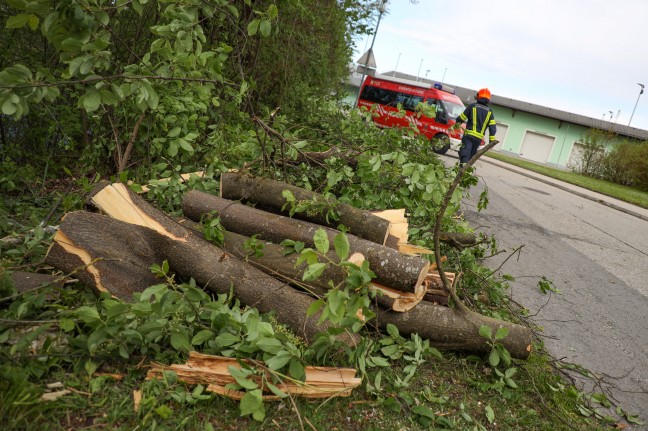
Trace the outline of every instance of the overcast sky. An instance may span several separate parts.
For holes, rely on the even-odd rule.
[[[445,77],[445,82],[474,89],[488,87],[494,94],[587,116],[628,125],[640,91],[639,83],[646,84],[647,89],[640,98],[630,126],[648,130],[648,0],[458,0],[452,1],[420,0],[414,5],[408,0],[389,0],[386,12],[382,17],[373,48],[379,74],[393,70],[440,81]],[[357,40],[355,60],[370,47],[370,37]]]

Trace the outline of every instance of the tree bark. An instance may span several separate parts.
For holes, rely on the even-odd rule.
[[[307,317],[306,312],[314,299],[302,293],[243,262],[233,258],[227,253],[190,232],[131,192],[122,184],[113,184],[96,193],[91,199],[94,205],[117,220],[112,220],[99,215],[81,212],[69,214],[65,219],[67,226],[60,229],[74,245],[84,240],[91,244],[97,231],[106,231],[106,253],[89,254],[90,259],[103,258],[106,265],[112,264],[114,268],[122,269],[118,265],[125,261],[138,268],[149,268],[151,262],[161,264],[166,258],[172,271],[185,278],[194,278],[198,284],[211,291],[221,294],[228,294],[232,288],[234,295],[242,304],[256,308],[262,313],[275,312],[278,321],[287,325],[297,334],[310,342],[318,332],[326,330],[330,325],[326,323],[319,325],[317,321],[318,316]],[[353,344],[357,341],[357,335],[344,333],[343,340]],[[96,286],[105,286],[105,277],[97,278],[97,274],[91,274]],[[147,278],[145,283],[128,287],[132,290],[146,288],[151,282]],[[81,223],[85,221],[87,228],[79,230],[71,224],[77,220]],[[130,244],[138,236],[143,244],[140,249]],[[111,283],[118,289],[125,280],[123,276]],[[91,271],[98,266],[91,264],[86,267]],[[78,238],[77,232],[89,232]],[[143,258],[147,265],[140,266]]]
[[[317,279],[306,282],[301,281],[308,264],[304,262],[297,264],[299,254],[295,253],[288,255],[284,254],[285,249],[281,246],[268,241],[256,240],[258,245],[262,247],[259,255],[246,249],[246,245],[251,241],[250,237],[231,232],[225,232],[222,248],[234,256],[245,261],[264,272],[278,279],[290,284],[295,285],[317,297],[323,297],[331,287],[330,282],[335,286],[343,285],[348,274],[343,268],[333,265],[328,265],[321,276]],[[418,304],[426,294],[426,284],[421,284],[414,293],[404,292],[374,283],[369,287],[378,293],[377,302],[385,308],[400,312],[406,312]],[[199,224],[186,219],[179,222],[201,235]],[[326,255],[329,261],[335,262],[340,261],[335,252],[331,251]],[[364,256],[358,253],[349,259],[359,264],[364,260]]]
[[[429,339],[431,345],[440,349],[482,352],[488,352],[492,349],[488,341],[479,335],[479,328],[483,325],[491,326],[494,334],[497,328],[504,327],[509,329],[509,335],[499,342],[509,351],[512,357],[519,359],[526,359],[531,351],[532,331],[524,326],[487,317],[471,311],[452,308],[422,302],[407,313],[397,313],[377,308],[373,311],[377,313],[375,325],[380,328],[385,328],[387,324],[394,324],[402,335],[409,335],[416,332],[424,339]]]
[[[183,199],[183,210],[185,215],[194,221],[198,221],[205,215],[215,212],[220,218],[222,226],[227,230],[249,236],[260,235],[260,238],[277,243],[287,239],[303,242],[309,246],[313,246],[313,236],[319,228],[326,230],[331,245],[338,231],[318,225],[266,212],[198,191],[189,191]],[[415,293],[427,274],[429,262],[423,258],[404,255],[392,249],[348,234],[351,253],[361,253],[370,263],[370,267],[377,277],[376,282],[406,292]]]
[[[390,227],[390,221],[375,215],[368,211],[361,210],[350,205],[338,202],[335,198],[327,198],[318,193],[271,179],[253,176],[241,173],[228,172],[221,174],[220,185],[220,194],[222,198],[255,203],[259,207],[275,212],[281,212],[288,215],[289,208],[282,211],[287,202],[281,193],[285,190],[290,191],[297,201],[315,201],[334,208],[340,215],[339,220],[327,220],[326,214],[319,213],[311,214],[307,212],[295,213],[295,218],[306,220],[317,224],[334,228],[341,224],[348,228],[348,232],[356,236],[382,245],[386,242]]]

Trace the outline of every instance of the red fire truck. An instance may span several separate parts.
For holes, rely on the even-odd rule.
[[[408,127],[413,123],[420,132],[433,142],[435,152],[444,154],[451,148],[457,152],[461,145],[462,132],[458,131],[450,133],[449,128],[455,123],[455,119],[464,111],[465,107],[460,98],[454,94],[454,89],[450,88],[439,83],[432,84],[407,80],[383,75],[367,76],[363,84],[358,101],[358,107],[365,107],[370,110],[376,104],[374,122],[380,127]],[[399,108],[406,112],[405,116],[399,115]],[[428,105],[422,111],[420,103],[424,103]]]

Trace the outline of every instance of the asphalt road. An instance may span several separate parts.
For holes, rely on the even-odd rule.
[[[474,197],[463,202],[464,217],[478,230],[495,236],[505,253],[486,260],[485,264],[494,269],[500,267],[502,272],[513,275],[516,279],[512,284],[512,298],[530,310],[531,320],[542,327],[546,346],[553,356],[585,367],[599,378],[597,392],[603,389],[626,411],[639,415],[646,425],[632,427],[633,431],[648,428],[648,221],[502,167],[480,159],[476,166],[480,183],[471,193]],[[541,276],[547,277],[561,293],[545,295],[536,287]],[[485,185],[489,191],[489,207],[477,213],[475,202]],[[592,382],[580,382],[586,390],[592,387]],[[455,163],[457,159],[447,158],[446,163]],[[519,253],[509,257],[516,248]]]

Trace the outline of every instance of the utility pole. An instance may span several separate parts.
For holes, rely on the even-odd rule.
[[[356,107],[360,96],[360,92],[362,88],[362,85],[367,74],[367,67],[369,63],[373,60],[373,48],[374,44],[377,34],[381,18],[386,9],[386,5],[388,0],[380,0],[380,3],[378,7],[379,13],[378,19],[375,30],[369,50],[360,58],[364,60],[365,64],[364,64],[362,77],[360,81],[360,86],[358,90],[358,95],[356,99]]]
[[[630,126],[630,124],[634,115],[634,113],[638,104],[639,99],[642,94],[643,94],[645,85],[641,83],[637,83],[641,88],[636,102],[634,107],[629,121],[628,126]]]

